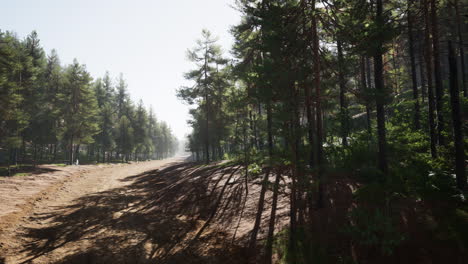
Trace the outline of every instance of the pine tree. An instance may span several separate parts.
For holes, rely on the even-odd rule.
[[[216,43],[216,39],[212,37],[210,32],[207,30],[202,30],[202,39],[198,40],[195,48],[187,52],[188,59],[197,65],[197,68],[185,74],[185,78],[194,82],[194,87],[183,87],[178,90],[178,97],[193,105],[195,103],[201,106],[203,110],[203,124],[202,131],[204,146],[204,157],[206,162],[210,162],[210,141],[212,141],[213,136],[211,135],[214,116],[214,96],[216,89],[216,72],[221,61],[221,52],[220,48]]]
[[[97,102],[94,92],[91,87],[91,78],[84,65],[79,64],[76,58],[73,63],[66,68],[65,73],[65,83],[63,91],[60,95],[61,111],[63,117],[62,132],[62,137],[68,144],[69,155],[68,159],[70,163],[74,163],[76,149],[79,149],[80,144],[93,143],[93,136],[99,132],[99,128],[97,115],[98,111]]]

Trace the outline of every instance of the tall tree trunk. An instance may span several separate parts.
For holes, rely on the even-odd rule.
[[[71,166],[73,163],[73,157],[74,159],[73,154],[74,154],[73,143],[73,135],[71,135],[70,140],[69,158],[69,162]]]
[[[408,0],[408,9],[407,18],[408,22],[409,50],[411,69],[412,86],[413,90],[414,110],[414,128],[419,131],[420,127],[420,110],[418,90],[417,82],[416,67],[414,47],[413,32],[413,18],[411,8],[412,10],[412,5],[410,4],[414,1]]]
[[[464,46],[462,31],[462,23],[460,14],[459,9],[459,5],[458,0],[454,0],[454,4],[456,19],[457,28],[458,44],[459,51],[460,55],[461,69],[462,85],[464,97],[468,97],[468,90],[467,86],[468,86],[466,77],[465,58],[464,49],[463,44]]]
[[[340,109],[340,113],[342,143],[345,148],[348,144],[347,138],[348,136],[348,113],[347,104],[345,98],[346,88],[345,71],[343,54],[342,47],[342,43],[338,36],[337,42],[338,64],[339,71],[338,75],[339,83],[339,93]]]
[[[58,142],[56,142],[53,146],[53,162],[57,161],[56,160],[57,154],[57,148]]]
[[[455,53],[451,42],[449,42],[449,57],[450,79],[450,96],[452,116],[453,128],[454,141],[455,149],[455,168],[457,184],[457,187],[462,190],[466,189],[467,176],[466,178],[465,164],[463,135],[463,131],[461,117],[459,97],[458,78],[457,61],[456,63]]]
[[[8,153],[7,168],[7,172],[8,176],[11,176],[11,165],[12,153],[12,149],[10,146],[8,149]]]
[[[439,39],[438,26],[437,9],[437,5],[436,0],[430,0],[431,12],[432,32],[433,56],[435,85],[436,99],[437,123],[437,131],[438,143],[441,145],[445,145],[443,134],[444,127],[443,106],[443,88],[441,72]]]
[[[367,92],[367,84],[366,77],[365,64],[365,60],[364,56],[361,56],[360,66],[361,80],[361,89],[365,96],[366,118],[367,124],[367,129],[370,136],[371,134],[371,128],[370,111],[369,102]]]
[[[374,56],[374,69],[376,96],[377,125],[378,143],[378,165],[380,169],[384,176],[386,176],[388,171],[387,157],[386,148],[387,150],[386,141],[385,114],[384,110],[385,92],[383,76],[383,62],[382,58],[383,54],[383,37],[381,32],[377,40],[376,54]],[[384,23],[383,16],[383,7],[382,0],[376,0],[376,21],[378,28],[383,28]]]
[[[425,57],[424,52],[425,48],[424,43],[424,32],[421,32],[421,39],[417,42],[419,42],[419,54],[418,52],[419,58],[419,64],[420,76],[421,90],[422,104],[426,103],[427,93],[426,81],[425,66],[425,61],[424,63]]]
[[[264,149],[264,139],[262,137],[261,128],[259,128],[257,127],[258,138],[259,142],[259,149],[262,150]],[[263,114],[262,113],[262,104],[260,103],[258,103],[258,118],[261,118]]]
[[[311,86],[306,84],[304,80],[305,101],[306,105],[306,107],[307,127],[309,147],[309,159],[308,163],[310,167],[314,167],[314,126],[315,118],[313,117],[312,106]]]
[[[267,127],[268,147],[269,161],[269,165],[271,166],[273,165],[272,161],[273,157],[273,141],[272,122],[272,112],[271,99],[269,99],[267,105]]]
[[[209,100],[208,89],[207,84],[205,83],[204,87],[204,92],[205,108],[204,106],[205,114],[205,143],[205,157],[207,165],[210,161],[210,157],[209,150],[210,146],[209,141],[209,103],[208,98]],[[208,79],[207,74],[208,68],[207,70],[208,64],[207,58],[208,54],[208,50],[206,49],[205,48],[204,67],[204,78],[206,83],[207,79]]]
[[[372,81],[372,76],[371,65],[369,56],[366,56],[365,59],[366,67],[366,71],[367,87],[369,90],[373,88]],[[367,99],[367,103],[366,112],[367,116],[368,130],[370,135],[372,134],[371,117],[371,109],[372,111],[371,101],[369,97]]]
[[[75,159],[78,160],[79,160],[80,156],[79,158],[80,148],[80,144],[77,144],[76,148],[75,149]]]
[[[297,221],[298,204],[300,203],[298,196],[299,191],[298,185],[300,185],[300,177],[299,152],[299,141],[300,137],[299,130],[299,122],[297,92],[295,84],[290,82],[290,97],[288,103],[289,103],[290,121],[288,124],[289,132],[287,139],[290,143],[289,147],[291,148],[292,158],[292,162],[291,167],[292,171],[291,178],[290,203],[290,208],[289,212],[290,220],[289,245],[289,257],[288,261],[291,263],[296,263],[297,255]]]
[[[39,158],[39,163],[42,162],[43,158],[44,151],[45,147],[42,143],[40,146],[39,153],[40,153]]]
[[[318,173],[318,192],[317,207],[323,209],[324,205],[323,174],[323,130],[321,102],[320,73],[320,63],[319,44],[319,40],[317,30],[317,16],[315,8],[316,1],[312,0],[312,7],[314,11],[312,18],[312,32],[313,44],[314,74],[314,81],[316,101],[316,120],[317,140],[316,144],[317,150],[316,150]]]
[[[21,154],[22,159],[22,163],[25,163],[26,159],[26,145],[24,136],[22,136]]]
[[[431,155],[433,158],[437,157],[437,152],[436,145],[437,139],[436,134],[434,108],[434,99],[432,81],[432,71],[433,73],[432,64],[432,51],[430,35],[430,21],[428,7],[428,0],[424,0],[422,6],[424,14],[425,26],[425,58],[427,82],[428,100],[428,112],[430,136],[430,143]]]
[[[33,155],[33,164],[34,168],[36,166],[37,152],[37,145],[34,141],[33,146],[34,144]]]
[[[302,84],[305,96],[306,115],[307,121],[307,137],[309,145],[309,157],[308,163],[310,167],[314,167],[314,127],[315,120],[313,112],[312,97],[312,90],[311,85],[307,83],[308,77],[309,76],[306,71]],[[301,6],[303,10],[303,16],[306,17],[306,1],[301,1]],[[305,18],[302,25],[304,34],[308,31],[306,23],[306,19]],[[305,56],[303,62],[305,66],[307,62],[306,57]]]

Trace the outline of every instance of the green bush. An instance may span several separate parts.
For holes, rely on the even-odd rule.
[[[361,208],[353,209],[350,214],[351,224],[342,231],[349,235],[354,242],[362,246],[377,249],[382,254],[386,256],[392,255],[396,247],[398,247],[405,238],[399,231],[393,223],[391,218],[387,216],[380,210],[368,210]]]

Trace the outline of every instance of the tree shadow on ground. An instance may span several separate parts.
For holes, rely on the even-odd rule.
[[[32,228],[25,230],[24,236],[30,243],[25,246],[22,252],[28,256],[23,263],[28,263],[45,255],[60,260],[55,263],[236,263],[236,257],[232,254],[238,254],[239,248],[223,246],[228,237],[226,232],[208,228],[198,240],[192,242],[192,239],[211,213],[220,189],[218,184],[223,176],[235,172],[235,166],[222,165],[214,166],[204,166],[193,163],[171,164],[160,170],[150,171],[123,179],[127,186],[85,196],[75,201],[72,205],[55,209],[53,213],[35,216],[32,220],[48,224],[42,228]],[[236,200],[240,198],[226,198]]]

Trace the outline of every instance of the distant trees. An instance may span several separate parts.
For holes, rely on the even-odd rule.
[[[84,66],[75,59],[71,65],[61,66],[57,52],[53,49],[47,57],[41,46],[38,34],[34,31],[23,40],[19,40],[12,32],[0,32],[0,162],[9,164],[22,163],[54,162],[66,160],[69,164],[79,158],[81,162],[108,162],[116,160],[138,160],[164,158],[173,155],[177,147],[177,141],[170,129],[164,122],[158,122],[152,111],[149,115],[141,101],[136,108],[128,95],[126,82],[121,74],[115,85],[109,73],[94,81]]]

